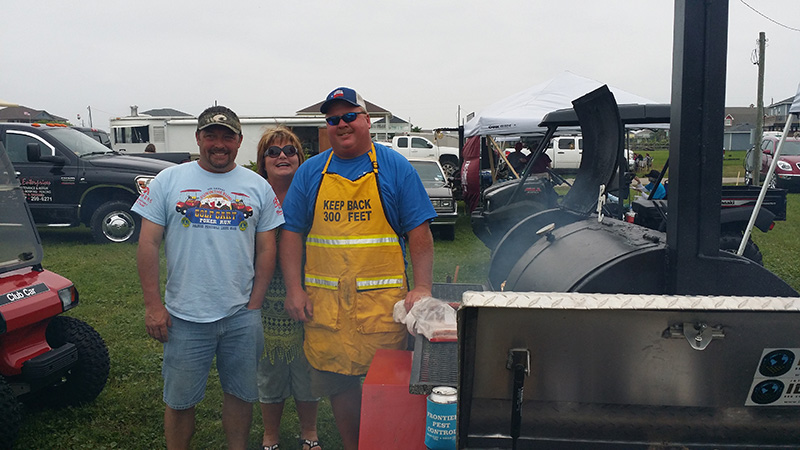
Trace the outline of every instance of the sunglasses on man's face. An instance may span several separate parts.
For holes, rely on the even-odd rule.
[[[351,123],[356,119],[359,114],[367,114],[364,112],[350,112],[344,114],[340,116],[332,116],[325,119],[328,125],[333,126],[337,126],[340,122],[340,120],[344,120],[345,123]]]
[[[270,146],[266,151],[266,155],[271,158],[275,158],[279,157],[282,151],[287,157],[290,157],[296,155],[298,151],[293,145],[287,145],[281,148],[277,146]]]

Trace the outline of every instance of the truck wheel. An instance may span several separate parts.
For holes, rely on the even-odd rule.
[[[91,229],[94,240],[98,243],[102,243],[137,242],[141,224],[141,220],[138,216],[131,212],[130,205],[122,201],[110,201],[101,205],[93,214],[91,220]]]
[[[457,159],[451,158],[442,158],[440,162],[446,177],[453,177],[457,175],[458,169],[458,163]]]
[[[51,347],[56,348],[68,343],[72,343],[77,347],[78,355],[78,361],[62,379],[59,383],[44,390],[43,394],[40,398],[49,404],[55,406],[68,406],[84,404],[93,400],[98,396],[105,386],[109,373],[109,356],[107,347],[101,336],[89,325],[81,320],[65,316],[56,316],[51,321],[46,331],[46,340]]]
[[[720,250],[732,253],[737,253],[741,240],[743,236],[740,234],[722,234],[720,237]],[[743,256],[751,260],[760,265],[763,265],[763,257],[757,245],[749,238],[744,250]]]
[[[0,376],[0,415],[3,419],[3,425],[0,429],[0,449],[12,449],[21,425],[22,415],[19,403],[12,390],[3,377]]]

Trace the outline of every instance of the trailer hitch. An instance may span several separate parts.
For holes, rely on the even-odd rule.
[[[725,336],[722,326],[711,326],[702,322],[692,323],[688,322],[670,325],[663,333],[661,337],[675,339],[685,338],[689,343],[693,349],[701,351],[705,349],[713,339],[723,339]]]

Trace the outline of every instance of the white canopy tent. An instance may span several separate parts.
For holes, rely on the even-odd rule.
[[[572,106],[571,101],[603,85],[603,83],[565,71],[561,75],[490,105],[465,124],[465,136],[469,137],[477,135],[519,135],[545,131],[537,125],[547,113]],[[648,104],[657,102],[627,92],[617,88],[609,86],[618,104]]]

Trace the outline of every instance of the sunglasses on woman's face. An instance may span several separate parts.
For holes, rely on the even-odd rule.
[[[266,151],[266,155],[271,158],[275,158],[279,157],[282,151],[288,158],[297,154],[297,149],[292,145],[287,145],[281,148],[277,146],[270,146]]]
[[[345,123],[351,123],[356,119],[359,114],[367,114],[364,112],[349,112],[339,116],[332,116],[325,119],[328,125],[333,126],[337,126],[340,122],[340,120],[344,120]]]

